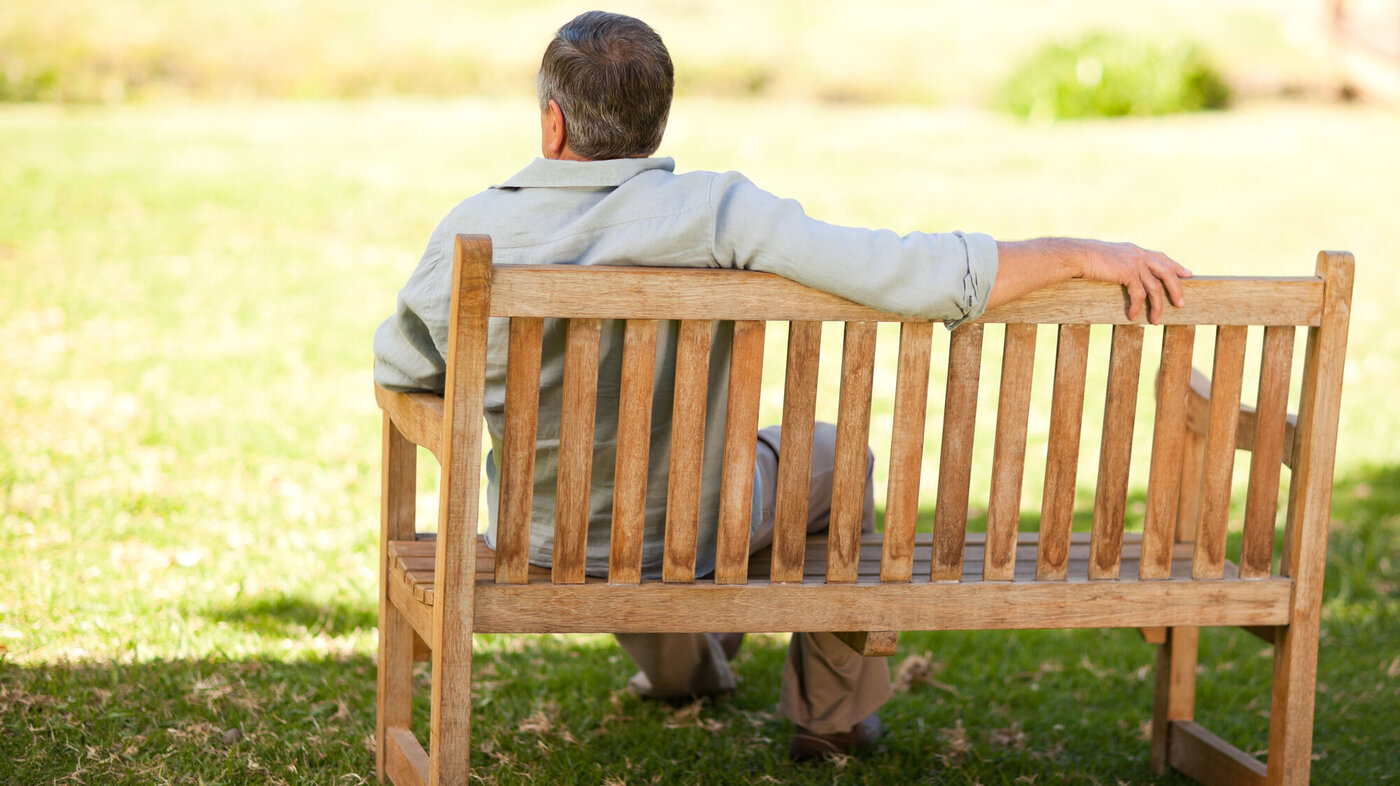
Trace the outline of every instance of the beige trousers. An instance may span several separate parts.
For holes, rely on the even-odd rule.
[[[778,710],[795,723],[822,735],[846,730],[881,707],[892,696],[887,659],[861,657],[829,633],[793,633],[788,647]],[[640,694],[658,698],[673,698],[733,691],[736,681],[716,638],[710,634],[662,634],[616,634],[617,641],[641,670],[629,684]],[[835,426],[818,422],[814,431],[807,532],[820,532],[828,527],[835,451]],[[750,553],[764,549],[772,543],[780,427],[774,426],[760,430],[756,460],[763,484],[762,524],[751,536]],[[868,458],[862,530],[870,533],[874,528],[873,457]]]

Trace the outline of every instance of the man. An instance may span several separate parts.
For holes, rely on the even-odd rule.
[[[564,24],[546,49],[538,79],[542,156],[508,181],[461,202],[436,228],[418,267],[400,293],[397,312],[375,333],[375,380],[391,390],[443,390],[453,241],[458,233],[489,234],[497,262],[722,267],[772,272],[878,309],[945,321],[949,327],[1040,287],[1077,276],[1123,284],[1129,293],[1132,317],[1145,306],[1155,323],[1167,301],[1182,304],[1180,278],[1191,274],[1163,255],[1126,244],[1066,239],[1000,242],[976,233],[908,233],[833,226],[808,218],[798,203],[765,193],[736,172],[674,174],[672,159],[649,157],[659,148],[669,111],[674,81],[672,62],[659,36],[639,19],[593,11]],[[877,710],[891,695],[885,660],[860,658],[829,634],[793,634],[784,675],[780,710],[797,725],[789,751],[797,759],[855,751],[879,736]],[[630,684],[641,695],[665,699],[730,691],[735,681],[726,661],[739,648],[737,634],[628,634],[617,639],[641,669]],[[552,321],[545,326],[530,560],[550,565],[565,327]],[[664,540],[666,475],[669,459],[669,389],[676,359],[676,330],[673,324],[659,342],[643,565],[646,576],[659,576]],[[588,572],[606,576],[617,414],[616,391],[599,390],[588,544]],[[713,571],[727,380],[718,372],[711,377],[707,410],[697,576]],[[489,544],[494,546],[507,332],[495,319],[488,332],[486,420],[494,449],[488,472]],[[777,428],[760,432],[751,527],[754,550],[771,543],[778,445]],[[835,429],[819,423],[814,443],[809,530],[827,526]],[[605,325],[600,350],[600,380],[616,379],[621,360],[622,325]],[[733,326],[715,328],[711,369],[726,369]],[[873,527],[873,499],[868,471],[864,529]]]

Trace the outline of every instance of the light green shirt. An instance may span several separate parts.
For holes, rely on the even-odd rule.
[[[537,159],[507,182],[462,201],[443,219],[431,237],[419,264],[399,294],[397,311],[378,328],[374,340],[376,382],[391,390],[442,390],[444,386],[454,237],[461,233],[490,235],[496,263],[626,265],[733,268],[770,272],[881,310],[945,321],[949,327],[981,314],[997,273],[997,249],[990,236],[972,233],[909,233],[836,226],[807,217],[798,202],[769,195],[738,173],[694,172],[676,175],[670,157],[580,162]],[[587,572],[605,577],[608,564],[623,322],[603,322],[588,537]],[[537,565],[551,565],[565,331],[561,320],[544,321],[536,465],[529,557]],[[678,323],[662,323],[658,344],[643,555],[644,577],[659,577],[662,563],[673,387]],[[696,575],[713,571],[732,323],[716,323],[711,357]],[[508,339],[507,320],[492,318],[489,328],[484,412],[493,452],[487,467],[490,522],[486,540],[494,547]],[[760,480],[755,472],[753,527],[760,523]]]

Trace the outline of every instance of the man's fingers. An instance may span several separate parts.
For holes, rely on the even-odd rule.
[[[1148,303],[1148,320],[1153,324],[1159,324],[1163,308],[1164,293],[1163,284],[1155,275],[1150,272],[1144,278],[1143,285],[1146,291]]]
[[[1147,292],[1139,278],[1132,278],[1124,284],[1128,292],[1130,301],[1129,305],[1128,314],[1129,319],[1135,320],[1141,311]]]

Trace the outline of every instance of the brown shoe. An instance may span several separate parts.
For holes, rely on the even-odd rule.
[[[727,660],[731,661],[737,656],[745,635],[744,633],[716,633],[712,634],[719,642],[723,652]]]
[[[798,725],[789,748],[789,757],[795,761],[804,761],[836,755],[848,755],[870,747],[879,739],[883,732],[883,726],[877,714],[873,713],[846,731],[823,735]]]

